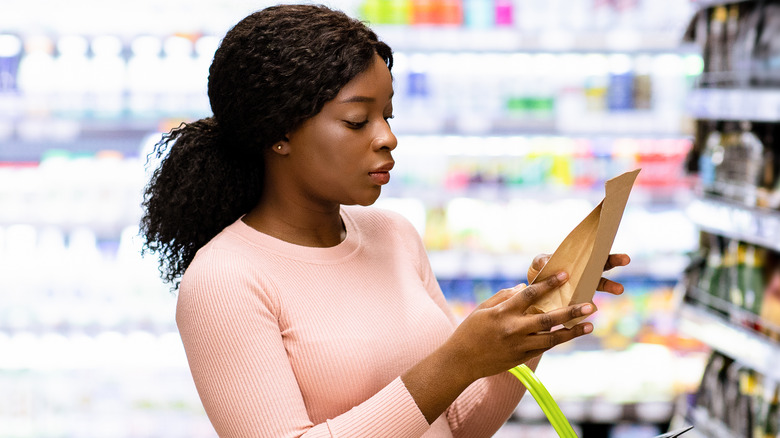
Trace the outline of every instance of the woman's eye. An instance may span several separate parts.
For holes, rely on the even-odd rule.
[[[352,129],[359,129],[365,126],[368,122],[368,120],[363,121],[359,122],[354,122],[346,120],[345,119],[346,124]]]

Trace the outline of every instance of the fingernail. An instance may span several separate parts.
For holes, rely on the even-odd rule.
[[[589,304],[585,304],[580,308],[583,315],[584,314],[590,314],[592,311],[593,313],[593,306]]]
[[[565,272],[560,272],[556,274],[556,278],[560,281],[566,280],[566,279],[568,276],[569,275]]]
[[[593,330],[593,326],[589,324],[588,324],[584,326],[583,331],[586,334],[591,333]]]

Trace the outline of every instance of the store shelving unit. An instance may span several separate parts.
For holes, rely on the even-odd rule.
[[[751,418],[739,411],[745,422],[734,420],[733,415],[717,412],[728,393],[750,400],[750,407],[769,404],[772,395],[756,391],[757,381],[770,391],[780,382],[780,343],[772,333],[779,334],[780,329],[756,313],[756,304],[745,304],[750,287],[737,272],[746,262],[717,242],[728,242],[733,250],[737,244],[775,253],[780,252],[780,211],[727,198],[711,181],[702,183],[697,195],[684,210],[703,235],[702,244],[708,257],[706,261],[694,261],[680,284],[678,314],[680,331],[710,346],[712,356],[697,393],[678,404],[672,424],[677,427],[686,424],[695,425],[691,435],[706,438],[744,436],[744,428],[754,427],[750,434],[770,423],[772,419],[766,412],[751,412]],[[739,123],[745,132],[758,124],[760,132],[773,132],[780,121],[780,87],[755,80],[755,63],[733,62],[744,48],[732,40],[718,39],[719,26],[739,15],[740,19],[759,12],[764,2],[705,0],[696,2],[699,7],[697,41],[703,43],[705,70],[697,86],[689,95],[687,106],[690,115],[697,120],[702,128],[694,142],[699,148],[695,155],[718,165],[717,159],[709,160],[705,143],[715,141],[721,147],[720,137],[709,137],[709,132],[730,130]],[[763,160],[774,160],[774,164],[763,161],[764,169],[775,169],[777,149],[776,139],[764,146]],[[724,178],[725,184],[742,183],[738,176],[724,177],[722,172],[713,179]],[[723,275],[719,281],[708,276],[714,265]],[[747,155],[735,158],[740,165],[756,159]],[[737,410],[733,398],[725,404],[727,410]],[[762,180],[762,190],[777,190]],[[766,261],[760,259],[756,273],[761,271]],[[712,263],[722,256],[722,264]],[[724,277],[729,279],[724,293]],[[742,20],[739,26],[754,22]],[[760,300],[766,293],[758,290]],[[749,52],[751,62],[756,52]],[[768,133],[763,139],[774,139]],[[741,300],[738,293],[745,293]]]

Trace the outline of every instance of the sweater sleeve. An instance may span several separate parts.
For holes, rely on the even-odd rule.
[[[478,380],[470,385],[447,410],[446,416],[455,437],[474,438],[492,436],[509,418],[527,389],[507,371],[499,374]],[[433,271],[421,238],[411,224],[401,218],[402,234],[406,236],[404,240],[418,263],[421,278],[431,298],[447,316],[455,328],[457,321],[443,294]]]
[[[227,251],[212,249],[199,255],[189,268],[182,281],[178,299],[176,318],[195,384],[207,415],[221,438],[271,437],[275,438],[300,437],[419,437],[430,427],[399,377],[395,379],[374,395],[345,413],[319,424],[313,424],[308,416],[302,395],[287,356],[278,322],[278,305],[248,273],[253,269],[244,259]]]

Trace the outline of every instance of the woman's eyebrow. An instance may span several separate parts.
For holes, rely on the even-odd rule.
[[[374,97],[358,95],[354,95],[339,101],[339,103],[372,103],[376,101]],[[394,92],[392,92],[389,97],[389,99],[392,99]]]
[[[356,102],[361,103],[368,102],[370,103],[375,102],[376,99],[372,97],[366,96],[355,95],[344,99],[339,102],[340,103],[352,103]]]

